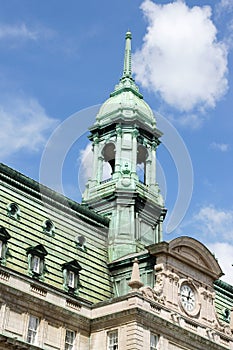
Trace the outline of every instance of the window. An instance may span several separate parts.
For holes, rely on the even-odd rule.
[[[154,350],[158,349],[158,339],[159,341],[158,335],[152,334],[150,336],[150,350]]]
[[[75,332],[70,330],[66,330],[65,345],[65,350],[72,350],[74,349],[75,333]]]
[[[0,226],[0,263],[1,265],[5,265],[6,264],[6,260],[9,255],[10,255],[8,249],[7,242],[11,237],[7,231],[3,226]]]
[[[31,344],[35,344],[37,339],[37,335],[39,323],[39,319],[37,317],[30,315],[29,319],[27,335],[27,342]]]
[[[16,220],[19,220],[20,218],[20,210],[19,206],[15,203],[11,203],[7,205],[7,215],[12,218]]]
[[[46,266],[45,263],[45,256],[48,254],[46,250],[42,244],[39,244],[38,246],[32,247],[27,248],[28,262],[28,272],[31,277],[44,281],[44,273],[47,272]]]
[[[73,288],[75,287],[75,273],[72,271],[68,271],[68,283],[67,281],[68,287]]]
[[[35,255],[35,256],[32,257],[32,271],[39,274],[40,272],[40,266],[41,264],[40,257],[39,257]]]
[[[101,182],[105,182],[107,180],[111,179],[113,174],[115,171],[115,146],[113,143],[109,143],[105,145],[102,151],[103,160],[102,169],[102,177]]]
[[[46,219],[42,224],[43,232],[48,235],[54,237],[55,233],[55,228],[54,224],[50,219]]]
[[[73,260],[73,261],[63,264],[62,267],[64,281],[63,286],[64,288],[68,293],[77,295],[78,293],[78,289],[81,285],[79,279],[79,272],[80,272],[82,268],[78,262],[76,261],[78,260]]]
[[[75,239],[77,249],[79,249],[85,252],[87,252],[87,249],[85,243],[86,245],[86,238],[82,235],[80,236],[76,236]]]
[[[112,331],[108,333],[108,350],[118,350],[118,331],[116,330],[114,331]]]
[[[230,310],[226,308],[225,308],[222,310],[223,314],[224,321],[229,322],[230,320]]]
[[[136,171],[139,178],[139,181],[145,184],[146,184],[146,163],[148,156],[148,152],[145,146],[140,144],[138,145],[137,154],[137,160]]]

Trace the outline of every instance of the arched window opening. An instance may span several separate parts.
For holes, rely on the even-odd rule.
[[[102,181],[105,181],[111,178],[115,170],[115,145],[112,143],[110,143],[104,146],[102,153],[104,160],[103,164]]]
[[[11,218],[16,219],[14,220],[19,220],[20,218],[20,209],[18,205],[19,204],[13,203],[9,203],[7,206],[7,215]]]
[[[137,151],[137,159],[136,172],[138,176],[140,182],[144,183],[145,185],[146,181],[146,160],[148,156],[148,153],[145,147],[141,145],[139,145]]]

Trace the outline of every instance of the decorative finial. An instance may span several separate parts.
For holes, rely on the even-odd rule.
[[[137,291],[144,285],[140,280],[140,276],[139,267],[138,259],[136,258],[135,257],[133,265],[131,278],[130,282],[128,282],[129,287],[131,287],[132,291],[132,292]]]
[[[127,31],[126,34],[125,40],[126,40],[125,44],[125,48],[124,65],[123,78],[127,77],[128,78],[132,78],[131,63],[131,43],[132,35],[130,31]]]

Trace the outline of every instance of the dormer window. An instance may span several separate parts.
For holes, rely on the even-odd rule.
[[[43,232],[48,235],[54,237],[55,233],[55,226],[53,222],[49,219],[46,219],[42,224]]]
[[[7,244],[8,241],[11,237],[9,233],[7,231],[3,226],[0,226],[0,263],[1,265],[5,265],[6,263],[8,249]]]
[[[11,218],[16,219],[14,220],[19,220],[20,218],[20,209],[18,205],[18,204],[15,203],[11,203],[7,205],[7,215]]]
[[[72,271],[68,271],[67,274],[68,275],[67,278],[67,284],[69,288],[75,288],[75,273]]]
[[[35,255],[35,256],[32,257],[32,271],[35,273],[40,274],[41,270],[40,272],[41,268],[40,270],[41,261],[40,257]]]
[[[82,268],[78,262],[76,261],[78,260],[73,260],[73,261],[63,264],[62,267],[64,281],[63,286],[66,291],[71,294],[77,295],[78,293],[78,289],[81,285],[80,286],[79,276],[79,272],[80,272]]]
[[[28,272],[30,276],[37,279],[42,280],[44,279],[44,274],[46,271],[45,260],[45,256],[48,254],[46,250],[42,244],[39,244],[38,246],[32,247],[27,248],[28,262]]]
[[[81,236],[77,236],[75,237],[76,245],[77,249],[81,250],[85,252],[87,251],[86,244],[86,239],[82,234]]]

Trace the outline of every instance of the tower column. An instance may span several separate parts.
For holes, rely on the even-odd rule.
[[[101,155],[99,155],[98,160],[98,166],[97,177],[97,181],[99,184],[102,180],[103,174],[103,167],[104,157]]]
[[[151,175],[152,171],[153,173],[152,165],[151,154],[147,160],[146,159],[145,166],[145,183],[146,185],[150,185],[151,183],[152,178]]]
[[[96,176],[98,176],[98,162],[99,146],[99,141],[98,137],[95,137],[93,141],[94,141],[93,144],[93,174],[92,172],[93,178],[91,179],[95,182],[97,182],[97,180]]]
[[[121,171],[121,150],[122,134],[122,130],[121,126],[118,125],[116,128],[116,145],[115,162],[115,173],[118,173],[118,175]]]
[[[151,149],[151,165],[150,180],[150,184],[152,184],[152,185],[156,183],[156,143],[153,143]]]
[[[132,159],[131,157],[132,165],[132,172],[133,176],[136,176],[137,159],[137,138],[139,133],[137,129],[134,129],[132,133]]]

